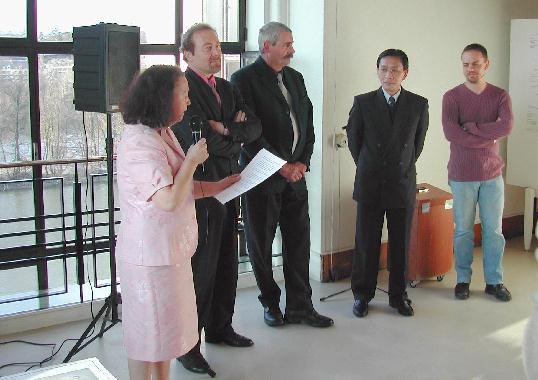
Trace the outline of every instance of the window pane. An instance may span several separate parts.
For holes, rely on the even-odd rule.
[[[29,104],[28,63],[26,57],[18,57],[0,56],[0,162],[5,163],[31,159],[30,109]],[[21,169],[13,169],[11,172],[11,179],[18,178],[16,174]],[[1,176],[5,178],[6,172],[4,171]]]
[[[150,43],[169,44],[175,42],[175,0],[152,0],[151,5],[141,2],[134,2],[130,0],[95,0],[91,1],[55,0],[37,0],[38,28],[38,37],[40,41],[72,41],[72,27],[92,25],[102,22],[136,26],[141,27],[141,43]]]
[[[77,158],[85,156],[83,143],[84,142],[79,113],[75,111],[73,103],[73,57],[69,55],[39,55],[39,62],[40,102],[42,158],[48,160],[54,159]],[[61,175],[65,166],[44,166],[44,174],[53,175]],[[87,121],[88,129],[98,134],[99,130],[93,124],[101,125],[101,120],[95,120],[91,115]]]
[[[37,272],[34,266],[29,267],[15,268],[8,270],[4,270],[0,271],[0,283],[3,284],[0,288],[0,301],[3,301],[35,294],[38,289]]]
[[[234,42],[239,41],[239,0],[191,0],[183,2],[183,26],[185,31],[196,22],[204,22],[213,26],[216,30],[221,42]]]
[[[230,54],[223,54],[222,59],[221,72],[219,76],[229,81],[232,74],[236,71],[240,69],[240,55]]]
[[[140,60],[140,64],[141,70],[143,70],[151,66],[160,64],[169,65],[175,65],[175,57],[171,55],[141,55]]]
[[[19,38],[25,38],[27,34],[26,25],[26,1],[16,0],[18,1],[6,1],[2,2],[2,10],[0,13],[0,37]]]
[[[107,131],[106,114],[76,111],[73,104],[74,93],[73,88],[73,55],[39,55],[39,62],[41,134],[42,159],[84,158],[87,156],[92,157],[106,154],[106,146],[105,144]],[[45,176],[60,175],[73,171],[74,165],[43,166]],[[112,119],[113,138],[116,139],[120,135],[124,125],[120,113],[114,113]]]
[[[0,220],[19,218],[31,217],[35,216],[33,196],[34,190],[32,183],[32,173],[30,168],[21,168],[17,173],[18,181],[0,180],[0,213]],[[26,234],[24,235],[0,237],[0,249],[5,249],[35,244],[35,234]],[[6,223],[0,223],[0,235],[30,231],[34,231],[35,227],[34,221],[30,220],[25,220]],[[0,174],[4,179],[6,175],[12,175],[13,169],[0,169]]]
[[[184,57],[182,53],[179,53],[180,58],[179,59],[179,64],[182,71],[183,71],[184,73],[188,66],[184,59]]]

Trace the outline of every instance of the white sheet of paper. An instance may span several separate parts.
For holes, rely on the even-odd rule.
[[[286,162],[265,149],[261,149],[241,173],[241,179],[215,196],[215,198],[224,204],[249,190],[262,182],[268,178],[283,166]]]

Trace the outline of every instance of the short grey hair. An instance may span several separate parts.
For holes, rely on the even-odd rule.
[[[278,40],[279,34],[282,32],[287,32],[292,33],[291,29],[285,25],[279,22],[272,21],[265,24],[259,30],[258,42],[259,48],[260,53],[263,53],[263,47],[265,40],[272,44],[270,45],[275,45]]]
[[[195,32],[206,30],[211,30],[216,33],[216,30],[210,25],[206,23],[196,23],[190,27],[186,32],[182,34],[181,39],[181,45],[180,50],[183,54],[188,51],[194,54],[194,47],[193,36]]]

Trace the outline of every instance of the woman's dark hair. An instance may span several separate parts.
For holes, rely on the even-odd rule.
[[[120,109],[123,119],[126,124],[135,124],[140,123],[151,128],[159,128],[167,126],[171,117],[171,111],[173,99],[173,92],[177,81],[184,75],[178,66],[166,65],[154,65],[142,72],[137,74],[123,95],[122,101],[120,103]]]

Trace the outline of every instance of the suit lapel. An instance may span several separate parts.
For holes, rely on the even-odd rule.
[[[294,111],[298,110],[298,96],[297,89],[286,67],[283,70],[283,79],[292,102],[292,107]]]
[[[233,95],[228,93],[230,89],[229,87],[225,86],[224,79],[216,77],[216,89],[219,94],[221,102],[219,107],[218,103],[215,105],[219,108],[221,119],[224,118],[225,110],[233,109],[232,104],[231,104],[234,98]]]
[[[402,88],[397,102],[393,120],[392,127],[388,136],[387,143],[387,147],[389,148],[397,142],[399,137],[402,133],[406,125],[407,120],[409,111],[408,96],[407,92]]]
[[[191,69],[188,67],[185,74],[187,78],[192,91],[195,95],[200,108],[207,115],[203,115],[208,119],[219,120],[221,119],[221,109],[215,96],[209,85]],[[218,90],[218,84],[217,86],[217,92]],[[221,102],[223,97],[221,96]]]
[[[261,56],[256,60],[256,70],[258,75],[262,77],[261,83],[284,105],[287,107],[289,107],[287,102],[278,86],[276,75],[272,69],[267,65]]]
[[[299,112],[301,112],[301,108],[299,104],[299,100],[298,89],[295,83],[286,67],[283,70],[283,75],[286,88],[290,97],[292,106],[291,105],[292,110],[291,111],[295,113],[295,118],[298,130],[298,137],[297,146],[300,146],[302,140],[306,134],[306,125],[300,122],[301,118]],[[294,152],[294,156],[300,150],[296,149]]]
[[[404,117],[408,110],[407,99],[408,98],[406,93],[404,89],[402,88],[396,104],[394,113],[393,126],[395,130],[398,130],[404,118]]]
[[[379,120],[380,130],[382,137],[382,141],[387,141],[389,138],[393,129],[393,123],[391,119],[389,109],[385,97],[381,88],[380,87],[376,93],[374,101],[377,115],[379,115]]]

